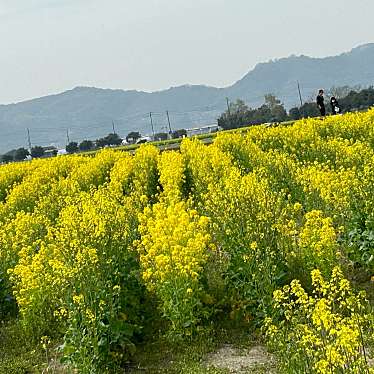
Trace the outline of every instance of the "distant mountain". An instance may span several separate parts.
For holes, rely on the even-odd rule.
[[[155,132],[165,131],[167,123],[166,110],[169,111],[172,129],[187,128],[213,123],[226,108],[226,97],[233,101],[240,97],[252,107],[260,106],[266,93],[276,94],[288,108],[298,104],[297,80],[300,84],[304,100],[314,97],[317,89],[323,87],[327,89],[336,86],[374,85],[374,42],[353,49],[349,52],[337,56],[322,58],[313,58],[305,56],[293,56],[259,64],[239,81],[227,88],[218,88],[199,85],[185,85],[151,93],[143,92],[80,87],[58,94],[9,105],[0,105],[0,154],[13,148],[27,145],[27,135],[26,128],[30,129],[31,141],[33,145],[51,145],[64,146],[67,136],[66,129],[69,129],[69,140],[97,139],[112,131],[113,122],[116,130],[122,137],[132,130],[138,130],[144,134],[151,134],[149,111],[153,113]]]
[[[230,95],[234,97],[240,97],[247,101],[257,103],[263,94],[271,92],[276,95],[289,107],[298,103],[297,96],[297,81],[300,82],[304,100],[316,96],[316,91],[319,87],[328,89],[334,86],[352,86],[359,85],[366,86],[374,84],[374,43],[370,43],[353,49],[350,52],[331,57],[321,58],[313,58],[305,56],[292,56],[265,63],[260,63],[249,73],[231,87],[227,88]]]

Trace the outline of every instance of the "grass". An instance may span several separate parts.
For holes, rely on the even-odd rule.
[[[148,341],[138,348],[137,353],[134,358],[134,364],[129,366],[131,374],[149,373],[154,374],[158,373],[173,374],[221,374],[230,372],[229,368],[223,369],[207,366],[206,358],[209,353],[216,352],[220,347],[228,345],[240,351],[248,349],[254,345],[261,344],[256,334],[247,326],[233,326],[225,325],[205,332],[192,341],[183,343],[173,343],[163,338],[156,337],[153,341]],[[262,366],[251,370],[250,372],[255,374],[266,373],[274,369],[273,364],[269,363],[266,367]]]
[[[249,325],[237,325],[230,321],[225,323],[217,321],[217,326],[207,330],[190,342],[181,343],[171,342],[157,333],[145,340],[138,348],[136,353],[131,362],[129,362],[125,372],[132,374],[141,374],[145,373],[154,374],[158,373],[173,374],[223,374],[230,373],[230,369],[222,369],[207,366],[206,359],[209,353],[216,352],[220,348],[227,345],[237,349],[239,353],[247,350],[256,345],[264,345],[263,340]],[[41,345],[26,338],[18,321],[14,320],[0,323],[0,374],[40,374],[45,373],[66,374],[74,372],[58,364],[58,355],[55,348],[58,344],[53,344],[54,348],[49,349],[49,366],[47,362],[46,354]],[[274,362],[268,362],[264,365],[259,365],[241,373],[266,374],[277,373]],[[360,283],[361,287],[368,285]]]
[[[223,326],[202,333],[192,341],[183,343],[171,342],[165,338],[156,335],[140,345],[132,361],[128,365],[125,372],[133,374],[147,373],[154,374],[158,373],[173,374],[221,374],[230,373],[229,369],[223,369],[207,367],[206,358],[209,353],[217,351],[222,345],[229,345],[240,350],[249,348],[255,344],[259,344],[256,336],[249,327],[227,326]],[[39,374],[46,373],[65,374],[74,372],[59,364],[56,349],[57,344],[53,344],[54,348],[49,349],[48,365],[46,354],[40,343],[33,342],[24,335],[22,328],[17,320],[0,323],[0,374]],[[266,367],[261,366],[250,371],[255,374],[268,373],[273,367]]]
[[[46,358],[42,348],[36,345],[29,340],[25,338],[21,327],[17,321],[5,321],[0,324],[0,374],[13,374],[40,373],[46,364]]]
[[[3,321],[0,322],[0,374],[43,374],[47,373],[62,374],[67,374],[73,372],[59,363],[59,354],[57,351],[57,343],[53,342],[49,345],[47,353],[43,348],[41,343],[34,341],[25,335],[24,331],[18,320],[14,319],[13,320]]]

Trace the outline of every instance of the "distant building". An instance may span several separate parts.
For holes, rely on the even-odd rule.
[[[140,138],[136,141],[136,144],[140,144],[145,143],[152,141],[152,138],[148,136],[144,136]]]
[[[187,137],[191,137],[199,135],[213,133],[221,130],[220,126],[219,126],[216,124],[211,124],[213,125],[208,125],[206,126],[188,129],[186,130],[187,132]]]
[[[58,153],[58,149],[54,146],[45,146],[47,147],[43,147],[44,151],[44,153],[43,157],[53,157],[57,155]]]
[[[59,149],[57,152],[58,157],[60,155],[65,155],[69,153],[65,150],[67,149]]]

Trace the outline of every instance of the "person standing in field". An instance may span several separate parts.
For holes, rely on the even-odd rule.
[[[317,105],[320,111],[320,115],[324,117],[326,115],[326,111],[324,101],[324,92],[321,88],[316,99]]]
[[[336,115],[340,113],[340,109],[337,99],[335,97],[331,97],[330,102],[332,113],[334,115]]]

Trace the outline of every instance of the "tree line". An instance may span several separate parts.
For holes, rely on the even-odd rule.
[[[87,151],[101,148],[109,146],[118,146],[122,144],[125,139],[127,144],[134,144],[138,142],[142,137],[141,133],[136,131],[131,131],[123,140],[119,135],[115,133],[108,134],[108,135],[95,141],[88,140],[84,140],[78,144],[78,142],[70,142],[66,147],[66,151],[69,153],[75,153],[81,151]],[[149,140],[158,141],[163,141],[169,139],[169,134],[164,132],[157,133]],[[187,131],[183,129],[172,131],[171,136],[172,139],[180,138],[187,135]],[[148,141],[148,139],[144,139],[144,142]]]
[[[320,115],[317,105],[313,100],[305,103],[301,106],[292,108],[287,112],[280,100],[271,93],[265,96],[265,103],[258,108],[254,109],[248,107],[242,99],[230,104],[228,108],[218,119],[218,125],[225,130],[243,127],[265,123],[283,122],[289,120],[297,120],[302,118],[315,117]],[[345,87],[332,88],[328,93],[328,96],[333,96],[339,99],[339,106],[343,112],[347,112],[357,110],[364,110],[369,108],[374,105],[374,87],[370,87],[362,90],[355,90]],[[331,114],[331,108],[327,104],[327,114]]]
[[[66,152],[70,154],[80,152],[84,152],[112,146],[119,146],[126,140],[126,144],[134,144],[141,140],[142,136],[140,132],[132,131],[123,139],[117,133],[111,133],[104,137],[94,140],[84,140],[79,143],[74,141],[68,143],[65,148]],[[0,157],[0,161],[6,163],[14,161],[22,161],[29,157],[34,158],[49,157],[57,155],[58,151],[53,147],[47,147],[35,146],[29,150],[23,147],[16,149],[10,151]],[[157,133],[149,140],[159,141],[163,141],[170,138],[174,139],[183,137],[187,135],[187,131],[184,129],[177,129],[170,134],[163,132]],[[149,139],[144,139],[145,143]]]
[[[9,162],[16,161],[20,161],[25,160],[29,155],[33,158],[40,158],[45,156],[48,154],[49,156],[53,156],[57,155],[57,149],[55,149],[51,147],[47,147],[35,146],[30,149],[30,151],[25,148],[22,147],[14,150],[12,150],[1,156],[1,161],[6,163]]]

